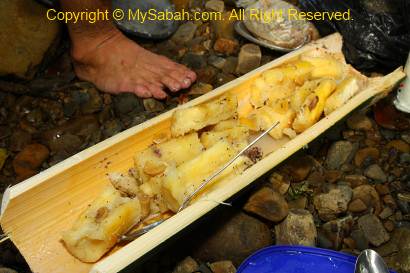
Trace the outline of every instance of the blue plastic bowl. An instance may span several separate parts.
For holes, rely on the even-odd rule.
[[[356,258],[355,256],[343,253],[325,249],[300,246],[272,246],[263,249],[255,253],[249,257],[242,263],[237,272],[238,273],[329,273],[333,272],[342,273],[354,273]],[[394,271],[390,271],[391,273],[395,273]]]

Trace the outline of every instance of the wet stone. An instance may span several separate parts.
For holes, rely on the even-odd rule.
[[[338,141],[334,143],[333,143],[329,149],[328,152],[326,159],[326,166],[330,169],[338,169],[345,163],[349,160],[353,151],[353,144],[348,141]]]
[[[357,151],[354,160],[354,162],[357,167],[361,167],[365,162],[369,162],[376,163],[380,156],[380,154],[379,150],[373,147],[366,147],[368,148],[364,148]]]
[[[264,218],[270,221],[278,222],[284,219],[288,214],[288,205],[284,197],[279,193],[268,187],[263,187],[252,195],[248,200],[243,209],[247,212],[255,214]]]
[[[223,12],[225,8],[225,6],[224,1],[218,0],[210,0],[206,2],[205,7],[206,10],[216,12]]]
[[[226,61],[222,69],[223,72],[229,74],[234,74],[235,72],[236,67],[238,62],[238,58],[236,57],[231,57],[233,56],[226,58]]]
[[[226,60],[225,58],[214,55],[211,55],[208,59],[208,63],[218,69],[222,69],[224,66],[226,62]]]
[[[17,176],[17,180],[21,181],[28,178],[33,175],[36,174],[39,168],[42,164],[49,156],[49,150],[44,145],[38,144],[32,144],[28,145],[19,153],[18,153],[13,160],[13,167],[15,172]]]
[[[273,242],[269,228],[262,222],[254,218],[243,213],[228,213],[214,222],[212,229],[208,226],[202,235],[202,239],[194,249],[194,257],[204,261],[215,262],[223,260],[231,260],[235,266],[239,266],[245,258],[256,251],[271,244]]]
[[[178,44],[182,44],[186,43],[190,41],[194,38],[195,33],[197,29],[197,25],[192,22],[188,22],[186,23],[181,25],[171,38],[172,41]]]
[[[353,130],[359,130],[368,131],[372,129],[373,128],[373,124],[370,118],[363,114],[355,114],[348,118],[346,123],[349,128]]]
[[[288,175],[291,179],[291,182],[300,182],[306,179],[311,171],[314,165],[314,159],[311,158],[313,157],[307,156],[301,156],[303,157],[299,157],[291,158],[293,159],[287,161],[287,163],[283,168],[283,172]]]
[[[364,171],[365,176],[372,179],[376,182],[382,182],[382,183],[387,181],[387,177],[385,173],[381,168],[379,165],[375,164],[371,165]]]
[[[149,99],[144,99],[143,102],[144,107],[147,112],[160,112],[164,110],[165,110],[164,104],[157,100],[152,98],[147,98]]]
[[[353,230],[350,235],[355,241],[356,244],[356,248],[361,251],[369,248],[369,242],[365,236],[362,230]]]
[[[192,53],[187,53],[182,59],[182,64],[183,64],[190,68],[195,70],[197,69],[201,69],[206,67],[207,61],[206,63],[206,58],[202,55],[200,55]]]
[[[234,273],[236,272],[236,268],[235,267],[231,261],[218,261],[220,262],[211,263],[210,265],[210,269],[211,269],[213,273]]]
[[[103,101],[99,93],[96,88],[92,87],[88,89],[87,88],[86,93],[88,97],[86,103],[82,104],[81,107],[81,112],[84,114],[92,114],[98,112],[102,109],[103,105]]]
[[[30,134],[25,131],[18,129],[12,133],[10,140],[10,150],[15,152],[20,151],[27,145],[31,142],[32,138]]]
[[[116,113],[120,115],[124,115],[135,111],[139,112],[143,112],[144,110],[143,106],[140,100],[136,95],[127,93],[123,93],[125,94],[120,94],[114,97],[113,102],[114,100],[114,108]]]
[[[290,245],[294,245],[315,246],[317,236],[317,232],[316,227],[314,223],[313,217],[309,211],[305,210],[295,209],[291,209],[288,215],[283,222],[275,226],[276,244],[280,245],[283,244]]]
[[[402,140],[391,140],[387,145],[387,149],[394,149],[400,152],[405,153],[410,153],[410,144],[409,144]]]
[[[216,41],[213,48],[214,48],[215,52],[220,53],[226,55],[233,55],[237,53],[239,48],[239,42],[233,39],[220,38],[216,40]]]
[[[350,236],[351,230],[354,224],[354,221],[351,215],[343,218],[330,221],[323,224],[322,229],[327,238],[331,241],[334,249],[339,250],[342,246],[343,239],[349,236]]]
[[[195,83],[190,89],[188,93],[190,95],[202,95],[207,93],[213,90],[213,86],[209,84],[200,82],[199,83]]]
[[[379,246],[391,239],[388,233],[389,232],[387,232],[377,216],[370,214],[359,217],[358,224],[360,228],[363,232],[365,237],[367,238],[369,242],[375,246]]]
[[[231,74],[223,73],[219,73],[216,77],[216,84],[218,87],[223,85],[231,81],[236,79],[236,76],[235,76]]]
[[[246,44],[241,47],[238,58],[238,63],[236,69],[236,74],[245,74],[259,67],[261,62],[261,57],[262,55],[261,50],[259,46],[254,44]]]
[[[173,273],[191,273],[197,271],[197,270],[199,266],[197,262],[191,257],[188,256],[176,265],[176,266],[172,272]]]
[[[314,199],[314,203],[315,207],[318,211],[320,218],[325,221],[328,220],[335,219],[337,215],[346,211],[349,203],[352,197],[352,189],[348,186],[343,185],[339,185],[329,190],[331,191],[327,193],[323,193],[315,196]]]
[[[122,131],[123,129],[123,125],[120,120],[114,119],[109,121],[108,121],[104,124],[103,129],[103,136],[104,138],[108,138]]]
[[[291,183],[287,180],[280,174],[276,172],[273,172],[270,176],[268,186],[270,186],[270,187],[278,192],[283,195],[286,194],[289,188],[290,184]]]

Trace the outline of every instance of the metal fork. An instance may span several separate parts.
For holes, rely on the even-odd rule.
[[[201,183],[192,193],[185,198],[183,202],[178,211],[179,212],[186,208],[195,196],[207,185],[217,176],[223,172],[227,168],[238,158],[252,146],[256,143],[273,129],[281,123],[277,121],[270,127],[261,134],[250,143],[244,148],[234,157],[218,170]],[[133,240],[139,237],[148,232],[152,229],[156,227],[166,220],[160,220],[153,223],[137,231],[132,233],[126,234],[120,237],[119,242],[128,242]]]

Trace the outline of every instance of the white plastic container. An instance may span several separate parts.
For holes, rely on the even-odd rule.
[[[407,77],[400,83],[396,97],[394,101],[394,104],[398,110],[405,112],[410,113],[410,61],[410,52],[409,55],[404,71],[406,73]]]

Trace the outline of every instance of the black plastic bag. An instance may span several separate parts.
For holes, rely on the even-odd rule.
[[[410,48],[410,0],[298,0],[302,11],[320,12],[327,11],[338,11],[345,12],[350,8],[352,20],[340,21],[333,20],[321,21],[312,21],[323,36],[338,30],[342,35],[344,40],[344,45],[343,50],[348,62],[358,69],[385,72],[405,64]]]

